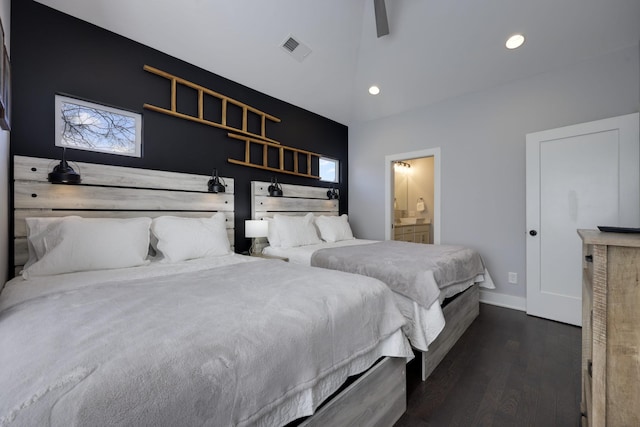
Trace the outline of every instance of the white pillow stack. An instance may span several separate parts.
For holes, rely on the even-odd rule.
[[[149,246],[152,237],[163,262],[170,263],[211,256],[226,255],[231,253],[230,244],[227,232],[225,214],[218,212],[210,218],[185,218],[169,216],[162,216],[154,219],[143,217],[126,219],[104,218],[83,218],[78,216],[56,217],[41,217],[26,218],[29,258],[22,273],[23,278],[86,271],[134,267],[148,264]]]
[[[51,240],[46,239],[52,232],[56,232],[55,230],[63,219],[68,218],[81,218],[78,216],[69,216],[65,217],[29,217],[25,219],[28,239],[27,240],[29,257],[23,268],[27,268],[43,257],[47,251],[47,242]]]
[[[265,219],[268,223],[268,234],[267,238],[269,242],[269,245],[275,247],[281,247],[281,245],[279,235],[277,231],[276,224],[274,218],[265,218]]]
[[[335,242],[345,240],[350,240],[354,239],[348,220],[348,216],[344,214],[340,216],[320,216],[315,219],[315,222],[320,232],[320,235],[323,240],[327,242]]]
[[[289,248],[322,243],[321,239],[318,237],[316,229],[314,225],[314,216],[311,212],[303,217],[297,216],[291,216],[276,214],[270,226],[275,225],[277,235],[279,239],[280,247],[285,248]],[[271,245],[271,238],[269,240]]]
[[[230,245],[225,224],[226,219],[224,213],[218,212],[210,218],[187,218],[168,216],[159,217],[154,219],[151,225],[151,230],[158,240],[157,251],[164,257],[162,262],[176,262],[203,257],[225,255],[231,253]]]
[[[96,218],[64,217],[56,221],[48,221],[32,219],[27,221],[30,233],[29,240],[36,254],[38,260],[23,270],[23,277],[52,275],[72,272],[132,267],[145,264],[149,246],[149,230],[151,218],[114,219]]]
[[[268,236],[269,245],[275,247],[289,248],[322,243],[322,241],[331,242],[335,242],[355,239],[348,221],[348,216],[344,214],[340,216],[322,216],[314,217],[313,213],[309,213],[304,216],[291,216],[275,214],[273,218],[265,218],[269,221]]]

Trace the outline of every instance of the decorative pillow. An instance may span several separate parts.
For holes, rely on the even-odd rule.
[[[226,219],[224,213],[218,212],[210,218],[188,218],[164,216],[153,219],[151,230],[158,240],[157,249],[165,258],[161,261],[172,263],[192,259],[230,254],[231,250],[225,223]]]
[[[340,216],[318,216],[315,221],[318,228],[322,239],[327,242],[334,242],[354,239],[348,220],[348,216],[344,214]]]
[[[274,220],[280,240],[281,247],[286,248],[322,243],[317,233],[314,223],[314,216],[311,212],[303,217],[297,216],[288,216],[278,214],[274,215]]]
[[[78,216],[69,216],[65,217],[31,217],[25,218],[27,233],[27,240],[29,257],[23,268],[27,268],[43,257],[47,250],[45,243],[45,237],[50,233],[53,228],[57,227],[62,220],[66,218],[81,218]]]
[[[281,244],[278,232],[276,223],[274,218],[265,218],[268,222],[268,234],[267,238],[270,246],[277,247],[281,247]]]
[[[105,218],[94,218],[64,217],[56,224],[48,226],[39,236],[44,254],[40,259],[23,271],[23,277],[27,279],[32,276],[41,276],[83,271],[120,268],[139,266],[147,263],[146,259],[149,245],[149,229],[151,222],[150,218],[115,219]]]

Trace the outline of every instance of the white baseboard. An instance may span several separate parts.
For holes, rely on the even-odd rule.
[[[490,292],[480,289],[480,302],[521,311],[526,311],[526,298],[513,296],[494,292]]]

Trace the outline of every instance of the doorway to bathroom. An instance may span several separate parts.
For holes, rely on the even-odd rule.
[[[388,241],[393,239],[421,243],[440,243],[440,147],[418,151],[385,156],[385,237]]]

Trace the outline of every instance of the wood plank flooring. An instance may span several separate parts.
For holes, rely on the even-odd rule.
[[[420,367],[416,357],[408,366],[407,392],[409,409],[393,427],[472,426],[516,426],[565,427],[580,426],[580,398],[581,328],[530,316],[522,312],[481,303],[479,316],[428,379],[424,382],[420,382]]]

